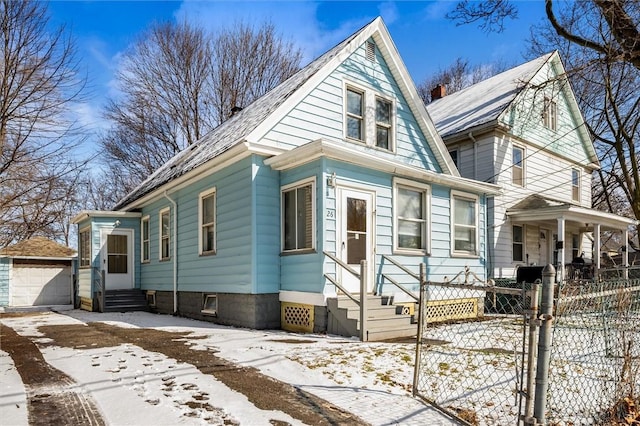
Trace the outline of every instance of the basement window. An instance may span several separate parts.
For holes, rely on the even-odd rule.
[[[156,307],[156,291],[154,290],[150,290],[146,292],[146,299],[148,306],[152,307]]]
[[[217,295],[207,294],[204,296],[203,307],[201,313],[209,315],[217,316],[217,311],[218,307],[217,303]]]

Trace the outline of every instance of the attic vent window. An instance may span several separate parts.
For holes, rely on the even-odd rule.
[[[366,45],[366,59],[370,61],[375,62],[375,44],[372,42],[367,42]]]

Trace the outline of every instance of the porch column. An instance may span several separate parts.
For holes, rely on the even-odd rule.
[[[564,245],[565,237],[565,217],[561,217],[557,219],[558,223],[558,239],[557,243],[558,257],[558,266],[560,273],[560,282],[562,283],[564,282],[566,273],[565,268],[565,249]]]
[[[594,278],[597,278],[601,267],[601,237],[600,233],[601,229],[600,224],[594,224],[594,228],[593,232],[594,236]]]
[[[624,252],[622,257],[623,261],[624,271],[624,278],[625,280],[629,278],[629,245],[628,247],[629,241],[629,232],[627,227],[623,231],[623,244]]]

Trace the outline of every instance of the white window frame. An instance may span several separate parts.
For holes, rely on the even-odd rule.
[[[159,233],[158,237],[159,245],[159,250],[158,254],[159,256],[159,260],[164,261],[171,259],[171,214],[170,207],[167,207],[160,210],[158,215],[159,221]],[[165,213],[168,217],[169,228],[167,237],[168,243],[168,257],[163,257],[162,249],[163,247],[163,238],[162,217]]]
[[[298,253],[305,253],[316,250],[316,223],[317,219],[316,214],[316,176],[304,179],[281,187],[280,195],[281,207],[281,252],[289,254]],[[293,190],[304,187],[310,185],[311,185],[311,223],[312,227],[311,242],[311,247],[291,249],[285,250],[285,216],[284,193]]]
[[[394,105],[393,101],[376,93],[374,97],[374,123],[373,146],[384,151],[393,152],[394,140],[393,134],[394,110]],[[389,123],[380,122],[377,120],[378,100],[379,100],[389,105]],[[377,133],[378,127],[382,127],[386,129],[388,133],[388,147],[386,148],[378,146]]]
[[[350,84],[346,84],[344,92],[344,130],[345,138],[363,143],[367,140],[366,109],[366,92],[364,89],[356,87]],[[362,97],[362,101],[361,105],[362,115],[356,115],[348,111],[348,93],[349,91],[360,94]],[[360,120],[360,127],[361,139],[355,138],[349,135],[348,122],[349,117]]]
[[[479,196],[474,194],[457,191],[451,191],[451,197],[450,202],[451,206],[450,217],[451,226],[450,230],[451,234],[451,253],[452,257],[472,257],[474,258],[479,257],[480,253],[479,225],[480,209]],[[475,222],[473,226],[475,230],[475,251],[459,250],[455,250],[455,231],[457,226],[461,226],[468,227],[468,225],[457,225],[455,222],[455,218],[456,198],[463,199],[466,201],[471,201],[475,203]]]
[[[543,116],[543,125],[548,129],[553,131],[557,131],[557,123],[558,119],[557,110],[557,104],[554,100],[549,97],[545,97],[542,116]]]
[[[216,187],[211,188],[211,189],[201,192],[198,199],[198,239],[199,255],[211,255],[216,254],[217,248],[217,198]],[[203,199],[207,198],[212,196],[214,197],[214,209],[213,216],[214,214],[213,222],[209,223],[203,223]],[[203,250],[203,228],[206,226],[213,226],[213,248],[207,251]]]
[[[520,224],[512,224],[512,262],[515,263],[520,263],[525,261],[526,233],[526,229],[524,225]],[[513,246],[517,244],[522,245],[522,260],[515,260],[515,253],[513,250]],[[518,242],[515,241],[515,234],[513,230],[516,226],[522,229],[522,241]]]
[[[201,311],[202,314],[217,316],[218,305],[218,301],[217,294],[205,294],[203,298],[203,303]],[[209,301],[213,301],[214,309],[208,308],[207,309],[208,303]]]
[[[421,255],[430,254],[431,250],[431,189],[430,185],[414,181],[401,178],[393,178],[393,221],[394,225],[393,240],[393,249],[394,253],[403,254],[417,254]],[[402,187],[416,191],[421,192],[423,197],[423,216],[424,226],[422,238],[423,240],[423,247],[419,249],[415,249],[400,247],[398,243],[399,233],[399,222],[401,218],[398,216],[399,209],[397,205],[398,197],[398,187]]]
[[[580,170],[576,168],[571,168],[571,187],[572,195],[571,197],[573,201],[580,202],[581,200],[581,175]]]
[[[363,144],[369,147],[385,152],[392,153],[396,153],[396,125],[397,105],[395,99],[380,92],[372,88],[346,81],[345,80],[343,89],[344,127],[344,139]],[[347,111],[347,94],[348,90],[362,94],[363,98],[362,135],[363,139],[357,139],[349,136],[348,131],[347,118],[349,114]],[[389,134],[389,145],[388,149],[377,146],[377,129],[378,123],[376,120],[376,102],[377,98],[390,104],[390,122],[388,126]]]
[[[150,220],[150,216],[148,215],[141,218],[140,232],[141,248],[141,263],[149,263],[151,259],[150,234],[151,236]],[[146,241],[145,239],[144,232],[144,228],[145,222],[147,225],[147,231],[148,233]],[[147,254],[148,257],[145,258],[145,243],[148,247]]]
[[[90,268],[91,266],[91,228],[90,226],[80,229],[78,235],[79,239],[78,244],[78,264],[79,268]],[[82,235],[85,234],[84,242]],[[84,246],[86,243],[87,247]],[[84,262],[86,259],[86,263]]]
[[[512,153],[511,160],[512,169],[511,174],[511,184],[520,187],[524,188],[526,183],[525,176],[526,168],[525,170],[526,163],[525,159],[526,151],[524,147],[515,144],[512,146],[511,155]],[[517,166],[515,163],[513,154],[515,150],[520,150],[522,154],[522,158],[520,166]],[[515,180],[514,171],[517,169],[521,170],[522,177],[520,184],[516,183]]]

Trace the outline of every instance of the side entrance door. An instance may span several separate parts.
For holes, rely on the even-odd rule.
[[[374,266],[372,262],[374,258],[373,254],[374,244],[373,231],[374,227],[373,216],[374,193],[339,187],[338,192],[337,206],[339,219],[338,228],[338,257],[355,271],[360,272],[360,260],[368,260],[368,279],[367,288],[370,293],[373,289],[373,274]],[[340,267],[340,280],[345,289],[352,293],[360,293],[360,282],[356,277]]]
[[[101,253],[102,267],[105,271],[105,290],[124,289],[129,289],[133,288],[133,230],[129,229],[114,229],[112,230],[103,230],[101,236]]]

